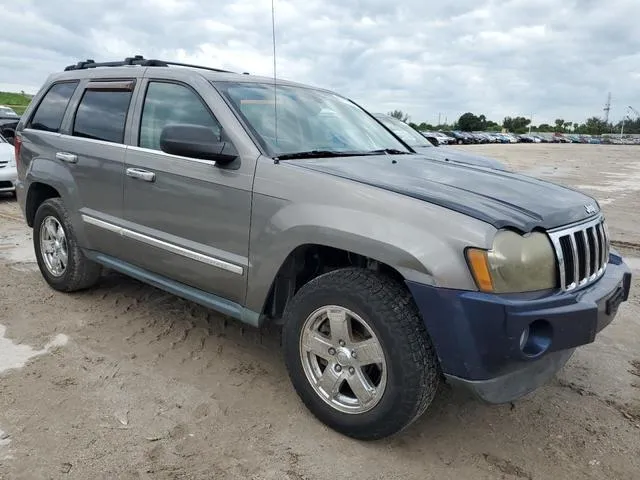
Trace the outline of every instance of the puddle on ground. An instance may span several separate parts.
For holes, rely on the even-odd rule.
[[[0,373],[12,369],[22,368],[29,359],[46,353],[53,348],[63,346],[68,342],[68,337],[63,334],[59,334],[46,344],[42,350],[37,350],[27,345],[19,344],[14,344],[12,340],[5,338],[6,328],[4,325],[0,325]]]
[[[40,350],[35,349],[27,345],[15,344],[12,340],[5,338],[6,328],[4,325],[0,325],[0,373],[10,370],[24,367],[27,361],[37,356],[42,355],[48,352],[53,348],[66,345],[68,341],[68,336],[61,334],[57,335]],[[0,447],[7,446],[11,441],[8,435],[0,429]]]

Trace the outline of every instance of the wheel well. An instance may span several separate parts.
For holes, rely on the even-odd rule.
[[[281,319],[285,308],[288,302],[300,288],[314,278],[331,271],[341,268],[354,266],[379,271],[403,284],[404,280],[403,276],[391,266],[366,256],[336,248],[321,245],[307,244],[298,247],[290,253],[280,268],[273,282],[263,309],[265,317],[276,322]]]
[[[31,185],[28,192],[25,209],[27,224],[32,228],[36,212],[41,204],[49,198],[61,197],[58,191],[52,187],[46,184],[36,182]]]

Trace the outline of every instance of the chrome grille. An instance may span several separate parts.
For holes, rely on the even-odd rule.
[[[568,291],[588,284],[598,279],[605,271],[608,262],[610,245],[608,231],[604,218],[600,216],[594,219],[572,226],[550,231],[548,233],[553,244],[558,264],[559,281],[561,290]]]
[[[3,168],[7,166],[9,164],[7,163],[9,162],[0,160],[0,168]]]

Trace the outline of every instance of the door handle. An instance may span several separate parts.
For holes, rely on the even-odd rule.
[[[78,159],[77,155],[71,153],[63,152],[57,152],[55,156],[56,156],[56,159],[69,163],[77,163]]]
[[[155,174],[156,173],[136,168],[126,168],[126,175],[129,177],[149,182],[153,182],[155,179]]]

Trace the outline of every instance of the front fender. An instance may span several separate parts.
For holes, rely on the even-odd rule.
[[[437,228],[430,229],[427,224],[416,221],[408,221],[400,215],[393,217],[371,211],[361,211],[335,205],[299,204],[286,204],[262,224],[254,222],[251,238],[249,277],[249,285],[246,305],[250,310],[261,311],[268,295],[273,281],[282,265],[292,251],[300,246],[309,244],[327,246],[366,256],[393,267],[407,280],[417,283],[445,287],[455,286],[472,290],[476,288],[467,267],[458,242],[453,242]]]

